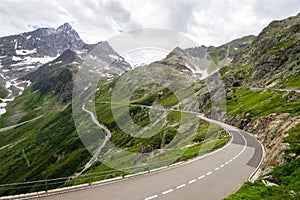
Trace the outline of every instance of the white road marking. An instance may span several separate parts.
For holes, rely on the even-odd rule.
[[[167,194],[173,191],[173,189],[170,189],[161,193],[164,195]]]
[[[186,186],[186,184],[183,184],[176,187],[176,189],[178,189],[182,188]]]
[[[232,162],[232,159],[230,159],[229,162]]]
[[[205,177],[205,175],[203,175],[201,176],[198,177],[199,180]]]
[[[197,181],[195,180],[197,179],[194,179],[190,181],[187,183],[191,184]]]
[[[149,197],[148,197],[143,200],[150,200],[158,197],[158,195],[154,195]]]
[[[208,171],[206,175],[208,175],[212,174],[212,171],[209,172]]]
[[[225,165],[229,164],[229,162],[226,162]]]
[[[221,168],[218,167],[214,169],[216,170],[215,171],[219,170]]]
[[[219,166],[221,167],[220,168],[224,167],[226,165],[223,164]]]

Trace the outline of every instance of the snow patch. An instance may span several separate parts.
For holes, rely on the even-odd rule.
[[[31,38],[33,36],[30,35],[26,37],[27,40]]]
[[[121,58],[119,56],[111,54],[109,54],[109,57],[115,60],[119,60]]]
[[[57,58],[57,57],[30,57],[28,56],[26,57],[19,62],[15,64],[11,65],[12,66],[16,66],[31,65],[39,63],[44,64],[49,62]]]
[[[5,108],[1,108],[0,106],[0,116],[6,113],[6,109]]]
[[[31,50],[22,49],[18,50],[16,50],[16,55],[29,55],[37,52],[36,48],[35,48]]]
[[[14,40],[15,44],[15,47],[13,48],[17,49],[18,45],[18,44],[17,40]]]
[[[196,67],[189,65],[186,61],[185,65],[189,70],[190,68],[190,71],[194,74],[199,74],[203,75],[201,77],[201,79],[204,79],[208,77],[209,75],[208,70],[207,68],[203,70],[197,67]]]
[[[189,70],[190,68],[190,70],[194,75],[196,72],[193,66],[189,65],[186,61],[185,65]]]
[[[77,65],[79,65],[79,63],[75,61],[73,61],[72,64]]]
[[[0,106],[1,108],[6,106],[8,104],[6,103],[0,103]]]
[[[88,86],[84,88],[84,92],[85,91],[91,86],[91,84],[90,82]]]
[[[19,57],[13,56],[12,59],[12,61],[22,61],[23,59]]]
[[[62,61],[58,61],[53,64],[58,64],[62,63]]]
[[[13,79],[8,81],[7,81],[5,86],[9,93],[8,97],[3,99],[1,97],[0,100],[3,102],[1,103],[0,104],[0,116],[5,113],[6,113],[6,110],[7,102],[10,102],[14,100],[16,98],[13,95],[12,90],[7,89],[13,86],[18,89],[20,90],[17,96],[21,95],[25,89],[25,87],[19,85],[24,84],[26,84],[26,87],[28,87],[32,84],[31,83],[30,81],[25,81],[17,82],[17,79]]]
[[[3,79],[7,79],[6,78],[1,72],[0,75]]]
[[[20,67],[16,69],[19,71],[24,70],[31,70],[37,68],[37,66],[28,66],[24,67]]]

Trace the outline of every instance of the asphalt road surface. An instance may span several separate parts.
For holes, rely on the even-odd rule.
[[[158,199],[181,200],[220,199],[224,198],[238,189],[243,184],[259,165],[263,156],[263,151],[262,147],[255,138],[251,136],[247,133],[234,127],[221,123],[218,123],[224,127],[232,136],[231,142],[223,148],[205,157],[197,159],[193,161],[188,161],[180,165],[163,170],[126,179],[111,183],[100,185],[94,185],[85,189],[67,193],[54,195],[40,198],[44,200],[120,200],[143,200]],[[199,115],[197,116],[201,118],[206,118]]]

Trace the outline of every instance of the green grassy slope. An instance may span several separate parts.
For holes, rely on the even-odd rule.
[[[300,70],[299,66],[300,56],[299,46],[300,22],[300,15],[283,20],[273,22],[266,28],[262,32],[251,45],[247,47],[245,52],[237,56],[233,63],[233,67],[227,67],[220,70],[223,79],[228,88],[227,104],[228,112],[228,123],[238,126],[251,132],[258,135],[263,142],[267,150],[267,156],[264,168],[269,170],[262,175],[255,183],[245,183],[241,189],[226,199],[300,199],[300,125],[299,121],[300,111]],[[279,185],[267,187],[263,184],[262,180],[268,180]]]
[[[45,96],[41,96],[38,92],[33,93],[27,90],[12,103],[8,108],[8,112],[1,120],[2,124],[8,124],[11,120],[18,123],[39,116],[40,118],[10,130],[6,131],[0,133],[0,146],[3,147],[0,151],[0,176],[1,184],[6,183],[20,182],[69,176],[72,175],[79,169],[89,160],[91,156],[82,144],[80,139],[77,134],[74,124],[70,105],[57,102],[57,97],[49,95]],[[15,191],[7,191],[3,194],[8,194],[11,192],[23,192],[27,190]],[[18,121],[15,113],[17,113],[21,116]],[[0,190],[0,195],[4,192]],[[13,108],[14,113],[10,110]]]

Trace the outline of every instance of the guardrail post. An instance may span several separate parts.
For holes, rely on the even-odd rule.
[[[45,191],[47,194],[48,190],[48,180],[45,180]]]
[[[168,166],[169,168],[171,164],[171,160],[169,158],[168,162]]]
[[[122,171],[122,178],[124,179],[125,176],[124,169]]]
[[[89,185],[91,185],[91,179],[92,179],[91,175],[89,175]]]
[[[148,172],[149,174],[150,172],[150,166],[149,165],[147,166]]]

